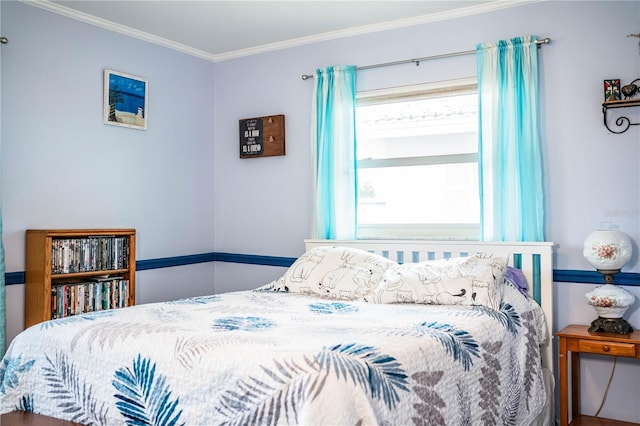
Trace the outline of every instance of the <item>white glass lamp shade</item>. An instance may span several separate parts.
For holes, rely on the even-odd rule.
[[[631,259],[632,249],[630,240],[628,236],[622,232],[615,230],[596,230],[587,236],[583,248],[583,256],[593,267],[600,271],[618,271]]]
[[[622,318],[627,309],[634,303],[635,296],[624,289],[615,285],[605,284],[594,289],[593,291],[586,293],[585,297],[588,304],[592,306],[600,318]]]

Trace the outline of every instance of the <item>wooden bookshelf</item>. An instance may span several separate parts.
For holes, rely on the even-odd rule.
[[[50,230],[32,229],[26,231],[26,265],[25,288],[25,328],[38,323],[52,319],[52,290],[71,282],[79,283],[83,280],[96,280],[101,277],[107,279],[122,280],[127,283],[128,296],[119,304],[125,306],[135,306],[135,273],[136,267],[135,254],[136,250],[135,241],[136,233],[135,229],[117,228],[119,229],[64,229]],[[84,250],[80,261],[75,256],[72,261],[66,256],[62,265],[58,251],[54,253],[54,247],[66,240],[75,240],[74,244],[90,240],[103,242],[105,246],[98,260],[94,251]],[[115,253],[121,253],[123,257],[115,256]],[[103,255],[107,252],[113,255]]]

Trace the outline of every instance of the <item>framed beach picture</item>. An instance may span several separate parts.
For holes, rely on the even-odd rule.
[[[104,96],[103,119],[105,124],[144,130],[147,130],[148,108],[148,83],[147,79],[111,70],[104,69]]]

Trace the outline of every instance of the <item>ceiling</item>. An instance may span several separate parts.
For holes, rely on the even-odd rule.
[[[260,1],[184,0],[22,0],[26,3],[115,31],[139,38],[213,61],[217,61],[324,40],[479,13],[530,2],[531,0],[518,1],[498,0],[455,0],[369,1],[365,0],[349,1],[326,0],[322,1],[304,0],[287,1],[265,0]]]

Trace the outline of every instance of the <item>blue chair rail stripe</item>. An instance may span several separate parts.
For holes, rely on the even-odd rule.
[[[225,253],[217,252],[215,261],[236,263],[253,264],[258,265],[273,266],[288,267],[292,265],[297,258],[293,257],[280,257],[274,256],[254,255],[230,253]]]
[[[140,260],[136,261],[136,270],[140,271],[211,262],[224,262],[282,267],[288,267],[297,259],[293,257],[287,257],[218,252]],[[554,270],[553,275],[554,282],[582,283],[591,284],[604,284],[604,277],[596,271],[574,270]],[[628,273],[622,272],[615,275],[614,284],[633,286],[640,286],[640,273]],[[25,280],[25,271],[5,272],[5,285],[23,284]]]
[[[553,277],[554,282],[586,283],[589,284],[603,284],[605,283],[603,275],[595,271],[573,270],[554,270]],[[614,284],[633,286],[640,286],[640,273],[628,273],[622,272],[614,275]]]
[[[201,254],[189,255],[142,260],[136,261],[136,269],[137,271],[163,268],[188,265],[215,261],[215,253],[205,253]]]
[[[5,285],[19,284],[23,284],[25,281],[25,273],[23,272],[8,272],[10,273],[5,273]]]

